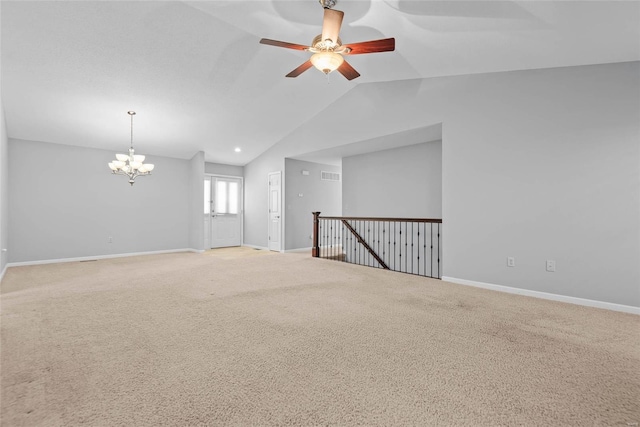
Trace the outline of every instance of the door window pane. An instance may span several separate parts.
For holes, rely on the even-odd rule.
[[[216,192],[216,212],[222,214],[227,213],[227,187],[226,182],[222,181],[217,181]]]
[[[204,182],[204,214],[206,215],[210,214],[211,200],[211,183],[210,179],[205,179]]]
[[[228,212],[231,214],[238,214],[238,182],[229,182],[229,200],[228,198],[229,207]]]

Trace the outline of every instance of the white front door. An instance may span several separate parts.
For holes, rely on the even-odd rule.
[[[204,248],[207,249],[211,248],[211,227],[212,215],[211,211],[213,207],[212,202],[211,177],[206,177],[204,180]]]
[[[274,251],[281,251],[281,180],[281,172],[273,172],[269,174],[269,241],[268,249]]]
[[[240,178],[216,176],[211,176],[209,185],[205,182],[205,215],[207,211],[206,205],[208,201],[210,205],[209,214],[209,226],[207,227],[205,220],[205,247],[212,248],[238,246],[242,245],[242,181]],[[206,192],[209,187],[210,195],[208,200]]]

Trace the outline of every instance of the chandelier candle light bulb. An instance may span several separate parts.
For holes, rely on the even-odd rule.
[[[131,118],[131,145],[129,149],[129,154],[116,154],[116,160],[113,161],[107,164],[113,173],[111,174],[124,175],[129,178],[129,183],[132,187],[135,182],[135,178],[139,176],[149,175],[154,168],[154,164],[144,164],[145,156],[143,155],[136,155],[133,146],[133,117],[136,113],[133,111],[127,111]]]

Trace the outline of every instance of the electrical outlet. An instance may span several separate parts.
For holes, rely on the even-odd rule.
[[[113,241],[113,239],[110,235],[108,238],[108,243],[112,243]]]
[[[547,260],[546,263],[546,271],[551,272],[555,272],[556,270],[556,261],[554,260]]]
[[[510,267],[515,267],[515,258],[513,257],[507,257],[507,266]]]

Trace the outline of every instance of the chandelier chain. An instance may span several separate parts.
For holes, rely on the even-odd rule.
[[[130,116],[131,121],[130,128],[131,138],[131,142],[130,147],[133,148],[133,117],[136,113],[133,111],[128,111],[128,113]]]

